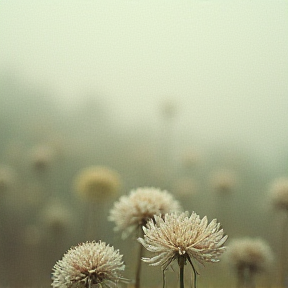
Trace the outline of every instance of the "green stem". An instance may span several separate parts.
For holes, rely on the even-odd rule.
[[[181,255],[178,259],[178,262],[180,270],[180,288],[184,288],[184,270],[185,260],[185,256]]]
[[[287,219],[287,214],[285,214],[283,220],[281,221],[283,221],[281,229],[281,241],[280,245],[281,253],[279,275],[280,273],[280,286],[285,287],[285,279],[286,261],[286,249],[287,237],[287,233],[286,226],[287,228],[287,223],[288,217]]]
[[[189,256],[187,258],[193,270],[194,276],[194,284],[193,288],[196,288],[196,282],[197,278],[196,278],[198,273],[195,268]]]
[[[139,243],[140,247],[139,245],[139,250],[137,262],[136,274],[135,281],[135,288],[140,288],[140,282],[141,266],[142,262],[141,260],[143,253],[143,245]],[[144,233],[141,226],[139,227],[140,229],[139,233],[141,238],[143,238],[144,234]]]

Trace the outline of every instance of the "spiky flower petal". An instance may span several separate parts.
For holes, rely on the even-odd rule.
[[[81,243],[77,246],[71,248],[64,254],[63,258],[56,263],[53,268],[53,279],[52,286],[55,288],[70,288],[74,287],[81,288],[90,288],[94,284],[100,284],[109,287],[114,287],[118,281],[123,281],[124,279],[118,272],[124,270],[125,266],[122,260],[122,255],[119,254],[119,250],[115,250],[113,246],[109,246],[104,242],[99,241],[99,242],[92,241],[92,242]]]
[[[193,211],[190,217],[187,211],[181,214],[175,213],[165,214],[164,218],[156,215],[154,221],[149,221],[145,227],[143,227],[144,234],[144,238],[138,238],[138,241],[149,251],[157,253],[157,255],[151,258],[142,258],[143,261],[148,263],[153,266],[157,265],[161,265],[163,270],[175,259],[179,259],[179,257],[186,257],[190,262],[193,258],[201,263],[208,262],[218,262],[218,259],[225,249],[223,246],[228,236],[224,236],[223,229],[220,229],[220,225],[215,218],[209,224],[206,216],[201,220],[199,216]]]
[[[178,201],[174,200],[174,198],[171,194],[166,191],[151,187],[145,187],[143,188],[139,188],[135,190],[132,190],[129,196],[122,196],[118,202],[116,202],[110,212],[109,220],[114,221],[116,225],[115,230],[122,230],[126,235],[136,228],[142,225],[145,225],[148,220],[154,217],[154,215],[159,215],[174,211],[180,211],[180,205]]]

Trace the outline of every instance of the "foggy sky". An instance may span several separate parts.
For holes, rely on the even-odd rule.
[[[7,0],[0,3],[0,63],[2,72],[11,69],[19,74],[24,80],[52,90],[54,96],[63,107],[73,107],[84,95],[95,92],[96,97],[105,98],[109,104],[115,118],[130,126],[145,121],[153,125],[159,121],[159,103],[167,97],[175,100],[179,111],[175,120],[179,133],[189,130],[205,141],[218,141],[225,138],[249,146],[256,150],[258,146],[262,153],[270,153],[270,157],[278,156],[288,145],[288,81],[288,2],[277,0],[269,1],[247,0],[174,0],[148,0],[56,1]]]

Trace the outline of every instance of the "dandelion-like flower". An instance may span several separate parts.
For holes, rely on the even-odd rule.
[[[259,273],[262,273],[269,270],[269,268],[273,260],[273,254],[271,249],[269,245],[263,240],[259,238],[254,239],[246,237],[248,238],[235,239],[228,245],[225,259],[228,264],[233,267],[237,275],[239,284],[242,285],[247,281],[251,284],[254,280],[254,276]]]
[[[88,200],[97,201],[106,199],[110,197],[117,192],[120,186],[121,182],[119,174],[115,171],[106,167],[98,166],[93,166],[88,168],[87,168],[80,172],[76,179],[75,183],[76,189],[79,195],[87,199]]]
[[[184,284],[181,285],[181,270],[182,272],[182,283],[183,281],[183,270],[187,260],[193,268],[194,274],[194,287],[196,287],[196,275],[197,273],[192,262],[192,258],[203,264],[205,262],[219,262],[219,257],[225,250],[224,244],[228,236],[224,234],[223,229],[220,229],[220,222],[219,224],[215,218],[209,224],[206,216],[201,220],[199,216],[194,212],[189,216],[189,212],[180,213],[175,213],[165,214],[164,218],[156,215],[154,221],[150,220],[144,228],[144,238],[138,238],[138,240],[147,250],[159,254],[151,258],[142,258],[143,261],[148,263],[153,266],[160,265],[162,266],[162,270],[165,271],[172,261],[177,259],[180,269],[180,287],[185,287]]]
[[[91,288],[93,284],[99,284],[108,287],[114,287],[120,281],[126,281],[120,274],[124,269],[125,267],[122,260],[122,255],[119,254],[119,250],[115,250],[113,246],[109,246],[104,242],[97,242],[93,241],[91,242],[82,243],[77,246],[70,248],[61,260],[60,260],[54,265],[52,279],[53,279],[52,286],[55,288]]]
[[[156,215],[163,215],[166,213],[180,210],[180,206],[179,202],[175,200],[173,196],[165,190],[161,190],[156,188],[150,187],[145,187],[144,188],[140,188],[131,191],[129,196],[122,196],[118,202],[116,202],[110,212],[109,220],[114,221],[116,225],[115,230],[124,232],[123,236],[127,235],[138,227],[146,224],[148,220],[152,218]]]
[[[288,212],[288,178],[282,177],[284,178],[279,178],[273,181],[275,182],[272,183],[271,192],[271,199],[273,204],[275,208],[287,210]]]

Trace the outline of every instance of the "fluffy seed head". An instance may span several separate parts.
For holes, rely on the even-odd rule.
[[[286,178],[282,177],[284,178],[279,178],[274,181],[271,186],[271,201],[275,208],[281,209],[288,210],[288,178]]]
[[[144,188],[140,188],[131,191],[129,196],[122,196],[119,201],[115,202],[114,207],[111,209],[109,219],[110,221],[114,221],[116,225],[115,230],[119,230],[124,232],[123,236],[126,236],[132,231],[138,227],[146,224],[148,220],[152,218],[156,215],[163,215],[166,213],[180,210],[180,205],[178,201],[174,200],[173,196],[166,191],[151,187],[145,187]]]
[[[119,250],[115,250],[113,246],[109,246],[104,242],[97,242],[93,241],[91,242],[82,243],[75,247],[73,247],[54,265],[52,279],[53,279],[52,286],[55,288],[91,288],[93,284],[100,284],[109,287],[114,287],[118,281],[124,281],[125,279],[121,276],[120,271],[124,270],[125,266],[122,260],[122,255],[119,254]]]
[[[228,236],[224,236],[224,233],[216,219],[213,219],[209,224],[206,216],[201,220],[199,216],[194,212],[189,217],[189,212],[179,213],[175,213],[165,214],[164,219],[162,217],[156,216],[154,221],[150,220],[147,224],[147,227],[143,227],[144,233],[144,238],[138,238],[138,241],[149,251],[156,253],[158,254],[154,257],[141,259],[153,266],[157,265],[161,265],[163,270],[175,259],[179,259],[179,257],[184,255],[189,261],[195,259],[202,264],[205,262],[218,262],[218,259],[225,249],[224,244]]]
[[[104,200],[108,198],[117,193],[121,183],[119,174],[115,171],[106,167],[98,166],[93,166],[82,170],[76,178],[75,184],[77,193],[82,197],[86,198],[87,200],[98,201]]]
[[[236,239],[232,241],[227,247],[226,260],[236,271],[240,271],[245,269],[249,269],[249,271],[253,273],[267,271],[272,262],[273,258],[273,254],[269,245],[261,239],[243,238],[241,239]]]

